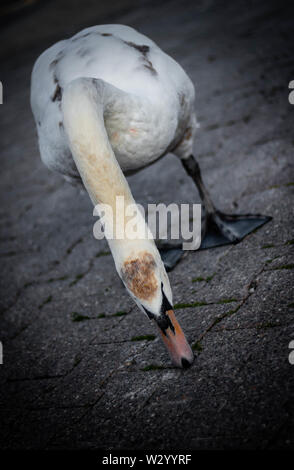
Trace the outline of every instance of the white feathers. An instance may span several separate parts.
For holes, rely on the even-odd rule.
[[[76,78],[84,77],[99,78],[122,92],[113,97],[104,116],[109,139],[122,170],[126,172],[136,170],[147,165],[178,145],[187,128],[195,128],[193,115],[194,87],[184,70],[176,62],[157,47],[155,43],[130,27],[119,25],[101,25],[85,29],[69,39],[59,42],[45,51],[37,60],[32,73],[31,104],[38,131],[42,159],[48,167],[69,177],[78,177],[68,147],[63,127],[63,118],[61,110],[61,101],[65,87]],[[184,156],[191,151],[192,139],[189,144],[185,142]],[[180,146],[177,153],[182,157]]]

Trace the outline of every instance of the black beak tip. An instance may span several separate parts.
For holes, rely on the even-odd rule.
[[[182,368],[186,369],[190,367],[192,363],[189,362],[186,358],[182,358],[181,362],[182,366]]]

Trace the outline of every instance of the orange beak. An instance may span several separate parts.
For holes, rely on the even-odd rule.
[[[164,343],[169,353],[171,359],[174,365],[178,367],[185,368],[189,367],[193,363],[194,359],[193,353],[177,320],[173,311],[174,310],[170,310],[165,313],[169,318],[171,325],[167,329],[163,330],[159,327],[160,332]]]

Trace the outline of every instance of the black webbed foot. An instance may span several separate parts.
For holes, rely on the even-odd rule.
[[[199,249],[203,249],[225,245],[230,244],[235,244],[239,242],[247,235],[271,220],[272,218],[268,216],[258,215],[260,214],[233,215],[223,214],[220,210],[208,215],[206,221],[206,228],[204,237],[203,237],[201,245]]]
[[[209,214],[206,219],[206,225],[205,230],[199,250],[230,244],[236,244],[241,241],[244,237],[271,220],[273,217],[260,215],[259,214],[233,215],[224,214],[219,211],[217,211],[212,214]],[[171,271],[181,259],[185,252],[182,248],[182,242],[157,242],[158,249],[167,271]]]

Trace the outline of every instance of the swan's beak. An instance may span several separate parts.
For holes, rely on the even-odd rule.
[[[170,310],[165,313],[166,318],[168,316],[168,323],[165,322],[164,329],[160,318],[157,322],[163,341],[169,353],[170,357],[172,361],[175,366],[183,368],[187,368],[193,363],[194,359],[194,355],[176,318],[173,310]]]

